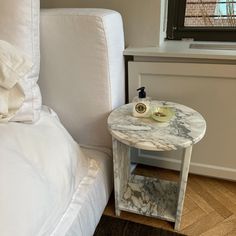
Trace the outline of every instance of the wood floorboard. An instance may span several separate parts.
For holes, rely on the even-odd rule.
[[[210,189],[212,186],[216,189],[222,193],[235,204],[236,204],[236,195],[232,192],[227,189],[224,185],[225,184],[220,183],[219,180],[212,179],[215,181],[213,182],[212,180],[211,183],[210,185],[209,183],[210,187],[209,185]],[[206,180],[207,182],[208,184],[208,179]],[[236,187],[236,182],[235,184],[235,189]]]
[[[236,182],[233,182],[221,180],[220,183],[226,187],[226,188],[236,196]]]
[[[236,236],[236,182],[232,182],[223,180],[199,176],[190,174],[188,181],[184,206],[180,230],[179,232],[187,235],[194,236]],[[120,218],[143,224],[149,225],[154,227],[167,229],[173,231],[174,224],[166,221],[134,214],[122,211]],[[179,180],[179,176],[178,172],[154,167],[141,166],[136,167],[135,174],[145,175],[146,176],[157,177],[169,180]],[[104,212],[105,215],[115,216],[114,207],[114,196],[112,195]]]
[[[197,180],[197,177],[193,177],[195,178],[191,178],[191,183],[189,180],[189,184],[193,190],[203,198],[215,211],[219,213],[222,217],[227,218],[232,215],[232,212],[227,209],[223,204],[216,200],[215,196],[209,193],[209,192],[208,188],[204,188],[203,184],[202,186],[200,182],[200,181]]]
[[[203,236],[222,236],[226,235],[231,232],[235,229],[236,222],[236,218],[234,215],[232,216],[216,225],[216,226],[210,229],[202,234],[200,235]]]
[[[188,212],[188,213],[182,216],[181,225],[181,230],[182,230],[187,227],[193,224],[204,216],[205,216],[205,212],[201,209],[199,208],[197,208],[193,210]]]
[[[212,182],[208,181],[200,181],[200,184],[206,188],[209,193],[213,195],[216,199],[217,201],[221,202],[224,206],[225,207],[232,213],[236,214],[236,206],[235,202],[231,201],[230,197],[228,197],[228,194],[224,192],[221,192],[220,189],[216,188]]]
[[[188,194],[187,193],[185,199],[184,203],[186,206],[190,211],[195,209],[199,206],[193,201],[192,202],[191,196]]]
[[[187,190],[187,191],[186,195],[191,199],[192,205],[193,203],[195,204],[204,211],[204,212],[209,213],[215,210],[208,204],[208,202],[203,199],[203,198],[190,188],[190,185]]]
[[[195,222],[191,225],[187,227],[180,231],[184,234],[194,236],[198,236],[212,228],[224,219],[224,218],[217,213],[217,212],[214,211],[209,214],[202,217],[197,221]]]
[[[236,236],[236,229],[232,231],[225,235],[228,236]]]
[[[187,214],[187,213],[191,211],[186,207],[184,207],[183,210],[182,214],[183,216]]]
[[[198,208],[197,204],[193,201],[192,200],[186,193],[184,204],[183,215],[184,215],[189,212],[197,208]]]

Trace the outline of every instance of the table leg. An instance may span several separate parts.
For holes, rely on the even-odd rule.
[[[192,146],[191,146],[187,148],[186,147],[182,161],[180,179],[179,190],[177,206],[176,218],[175,225],[175,230],[179,230],[180,228],[181,217],[184,203],[184,200],[187,183],[189,169],[191,157],[192,150]]]
[[[120,216],[119,204],[123,195],[126,186],[130,175],[130,150],[129,146],[126,145],[113,138],[112,140],[113,144],[113,161],[114,179],[114,183],[115,203],[115,210],[116,216]]]

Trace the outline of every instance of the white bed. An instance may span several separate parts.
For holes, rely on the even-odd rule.
[[[124,44],[122,20],[119,14],[113,11],[101,9],[54,9],[41,11],[41,63],[39,84],[42,94],[43,102],[54,109],[56,113],[44,105],[38,121],[32,124],[16,123],[17,122],[0,123],[0,236],[36,236],[49,235],[92,236],[107,203],[113,187],[111,145],[111,140],[106,127],[106,119],[111,110],[124,103],[124,73],[123,52]],[[61,121],[57,118],[56,112],[59,116]]]
[[[107,154],[107,150],[96,150],[89,148],[82,148],[82,151],[89,157],[96,161],[95,166],[91,166],[89,172],[88,176],[85,177],[79,185],[77,189],[67,210],[59,223],[55,229],[52,235],[69,235],[73,236],[82,235],[92,235],[94,231],[94,228],[98,223],[104,209],[104,207],[107,203],[112,189],[113,189],[113,179],[112,164],[112,160],[111,156]]]
[[[39,121],[31,125],[15,123],[5,124],[0,124],[0,139],[2,140],[0,146],[1,153],[0,164],[0,184],[1,188],[0,203],[1,235],[88,235],[92,235],[94,228],[97,224],[107,202],[112,189],[112,159],[108,149],[87,147],[80,148],[64,128],[54,113],[49,109],[45,109],[41,113],[41,117]],[[14,137],[14,146],[12,141]]]

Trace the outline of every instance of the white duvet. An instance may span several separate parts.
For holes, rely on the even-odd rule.
[[[4,124],[0,124],[0,236],[7,236],[50,235],[70,203],[73,194],[78,184],[87,173],[88,169],[88,160],[83,154],[80,149],[58,120],[55,114],[49,111],[42,111],[40,120],[35,124],[10,123]]]

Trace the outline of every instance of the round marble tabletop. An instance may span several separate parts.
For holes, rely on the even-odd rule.
[[[124,144],[137,148],[146,150],[163,151],[176,150],[180,148],[186,148],[196,143],[202,139],[206,130],[206,123],[203,117],[199,113],[192,109],[183,105],[171,102],[157,101],[152,101],[152,106],[167,106],[172,108],[175,114],[169,122],[161,123],[156,121],[151,118],[137,118],[132,116],[133,103],[124,105],[112,111],[108,118],[108,128],[113,137]]]

